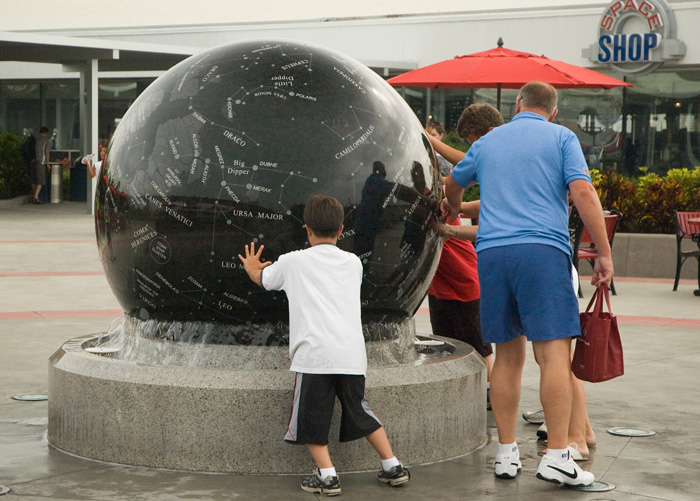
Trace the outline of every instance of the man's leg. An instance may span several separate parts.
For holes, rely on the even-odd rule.
[[[570,356],[570,346],[571,342],[568,337],[549,341],[533,341],[533,346],[537,362],[540,367],[540,398],[544,411],[548,434],[548,449],[566,449],[570,414],[572,409],[572,379]],[[498,354],[495,361],[498,363]]]
[[[541,373],[540,386],[540,397],[544,410],[548,431],[548,448],[547,453],[541,460],[537,470],[536,477],[540,479],[558,484],[563,484],[582,487],[594,483],[595,477],[592,473],[582,470],[574,461],[567,448],[569,420],[572,409],[572,375],[570,361],[570,340],[565,338],[555,340],[532,342]]]
[[[498,441],[502,444],[511,444],[515,442],[515,432],[518,408],[520,397],[522,368],[524,364],[526,351],[526,337],[520,336],[506,343],[496,344],[496,355],[491,377],[490,394],[492,409],[498,429]]]

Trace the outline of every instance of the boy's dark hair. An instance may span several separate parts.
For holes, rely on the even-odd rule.
[[[49,131],[48,127],[42,126],[39,131],[39,133],[48,133]]]
[[[464,110],[458,121],[456,130],[459,137],[466,140],[470,134],[474,134],[478,137],[485,135],[491,127],[495,127],[503,125],[504,121],[499,111],[492,106],[486,103],[477,103],[469,106]]]
[[[344,209],[338,200],[332,197],[318,194],[312,195],[307,199],[303,217],[305,225],[317,236],[323,238],[331,238],[336,236],[341,229],[344,216]]]

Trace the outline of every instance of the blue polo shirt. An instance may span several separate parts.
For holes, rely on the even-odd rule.
[[[481,206],[476,247],[477,252],[493,247],[533,243],[553,246],[571,255],[568,227],[568,185],[572,180],[582,179],[590,181],[590,177],[580,144],[574,133],[565,127],[551,123],[539,114],[528,112],[520,112],[507,124],[496,128],[474,143],[465,157],[453,169],[452,176],[459,186],[466,187],[474,181],[480,184]]]

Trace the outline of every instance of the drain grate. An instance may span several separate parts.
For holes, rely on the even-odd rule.
[[[607,432],[613,435],[631,437],[643,437],[652,436],[656,434],[656,432],[651,430],[641,428],[625,427],[618,427],[616,428],[612,428],[607,430]]]
[[[565,487],[570,490],[588,492],[605,492],[610,491],[615,489],[615,485],[606,482],[598,481],[594,481],[593,483],[587,486],[581,487]]]
[[[43,401],[48,400],[48,395],[44,393],[40,394],[28,394],[16,395],[12,397],[14,400],[23,401]]]
[[[109,358],[116,358],[117,353],[120,351],[120,348],[114,347],[98,346],[89,347],[85,348],[85,351],[94,354]]]

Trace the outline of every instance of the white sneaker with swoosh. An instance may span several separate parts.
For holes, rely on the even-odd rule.
[[[567,462],[560,463],[552,456],[544,455],[537,469],[536,477],[540,479],[558,484],[564,484],[569,486],[580,487],[588,486],[594,482],[595,478],[594,474],[582,470],[574,461],[570,456]]]

